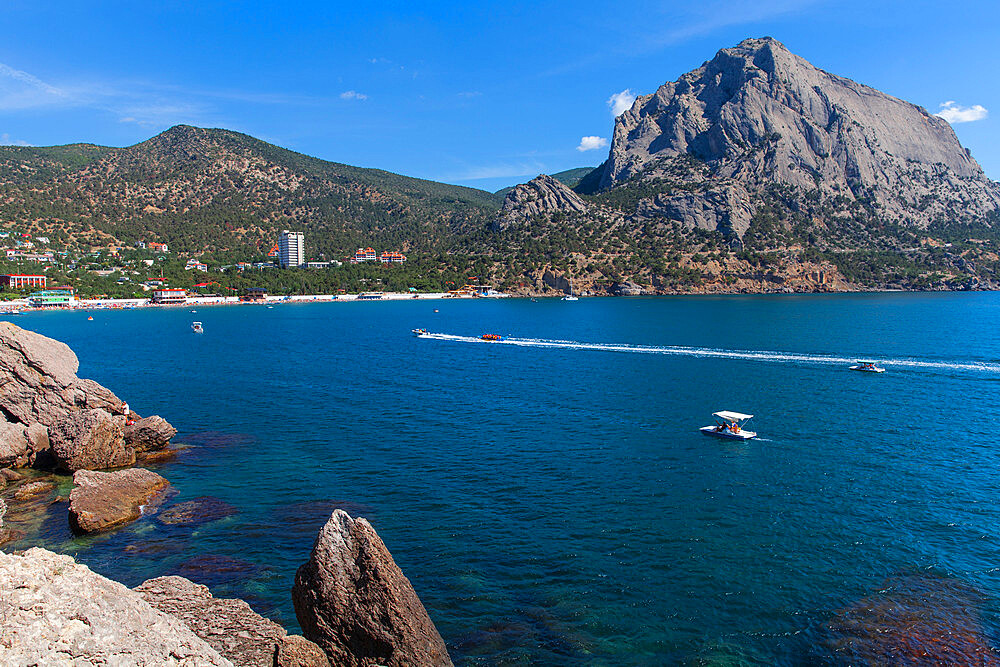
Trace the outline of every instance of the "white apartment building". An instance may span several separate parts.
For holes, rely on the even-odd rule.
[[[304,234],[300,232],[292,232],[288,230],[283,230],[279,239],[279,263],[282,268],[297,267],[304,265],[306,261],[304,242]]]

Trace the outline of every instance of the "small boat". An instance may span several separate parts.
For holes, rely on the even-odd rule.
[[[418,337],[428,334],[428,331],[425,329],[420,328],[416,329],[411,330],[414,335]]]
[[[193,333],[203,333],[204,331],[202,323],[198,321],[194,321],[191,326]]]
[[[561,300],[566,301],[579,301],[578,297],[574,296],[573,291],[572,281],[570,281],[570,290],[568,295],[564,296]]]
[[[499,342],[505,340],[502,336],[498,334],[484,334],[481,336],[481,340],[491,342]]]
[[[715,425],[701,427],[700,431],[704,435],[728,439],[748,440],[757,436],[756,432],[745,430],[744,425],[754,416],[751,415],[728,411],[720,411],[713,413],[716,423]]]
[[[88,316],[88,321],[92,321],[94,318],[92,316]]]
[[[875,362],[869,361],[857,361],[855,365],[849,367],[849,370],[862,372],[877,373],[881,373],[885,372],[885,368],[876,366]]]

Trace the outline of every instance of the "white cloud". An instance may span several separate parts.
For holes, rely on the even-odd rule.
[[[585,136],[581,138],[580,144],[577,146],[577,150],[581,152],[599,149],[606,147],[608,144],[608,140],[602,137],[594,136]]]
[[[606,101],[612,112],[613,116],[617,117],[629,109],[632,105],[637,97],[635,93],[629,89],[614,94]]]
[[[365,100],[369,97],[367,95],[353,90],[349,90],[340,94],[340,98],[346,100]]]
[[[0,134],[0,145],[17,146],[31,146],[33,145],[22,140],[13,140],[8,133]]]
[[[65,91],[48,84],[28,73],[0,63],[0,110],[16,110],[27,109],[57,104],[73,103],[72,96]]]
[[[941,109],[936,115],[953,124],[958,123],[969,122],[981,120],[986,118],[988,114],[988,110],[984,107],[980,105],[974,105],[970,107],[963,107],[952,100],[948,100],[940,105]]]

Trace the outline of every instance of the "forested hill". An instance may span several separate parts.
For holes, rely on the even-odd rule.
[[[172,128],[138,145],[122,148],[78,144],[54,147],[0,147],[0,226],[44,236],[67,248],[158,240],[181,252],[226,251],[247,254],[271,247],[282,227],[306,231],[310,254],[338,258],[362,245],[426,252],[447,251],[464,232],[481,229],[500,207],[497,198],[488,192],[325,161],[281,148],[234,131],[181,126]]]

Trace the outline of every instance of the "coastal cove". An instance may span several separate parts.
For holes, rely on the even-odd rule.
[[[63,517],[45,521],[8,550],[36,544],[65,554],[129,586],[167,573],[209,585],[216,596],[240,597],[293,632],[297,629],[289,591],[319,529],[335,507],[370,520],[421,598],[457,664],[640,664],[741,659],[771,664],[859,662],[878,640],[850,634],[847,621],[866,598],[928,600],[921,617],[966,629],[970,641],[1000,644],[1000,500],[997,493],[994,411],[1000,402],[1000,293],[884,293],[874,294],[596,298],[572,302],[521,299],[282,304],[266,307],[37,312],[0,318],[67,343],[80,358],[81,374],[111,388],[141,414],[164,414],[179,431],[173,442],[186,446],[174,461],[150,467],[171,480],[180,501],[208,496],[234,510],[187,531],[149,516],[113,533],[73,538]],[[701,437],[697,430],[722,408],[754,414],[758,441],[733,445]],[[841,361],[871,358],[888,369],[880,377],[848,372]],[[510,336],[512,344],[476,341],[484,332]],[[409,334],[417,326],[442,336],[428,339]],[[204,335],[191,334],[192,319],[204,322]]]

